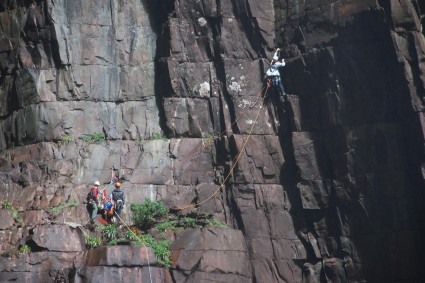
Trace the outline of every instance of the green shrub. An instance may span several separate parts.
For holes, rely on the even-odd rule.
[[[63,205],[60,205],[52,207],[50,209],[51,214],[52,213],[58,213],[64,209],[66,207]]]
[[[181,219],[181,225],[185,228],[193,228],[197,226],[198,226],[196,222],[196,219],[191,217],[185,217]]]
[[[224,228],[228,226],[227,225],[214,218],[213,217],[210,221],[210,223],[209,223],[211,226]]]
[[[80,137],[80,139],[81,139],[86,142],[96,142],[103,141],[107,138],[106,137],[104,134],[95,132],[96,133],[91,134],[87,134]]]
[[[7,201],[3,201],[1,204],[2,209],[11,209],[12,207],[11,203]]]
[[[69,142],[73,141],[73,137],[69,135],[63,135],[60,139],[61,142]]]
[[[107,225],[102,227],[101,230],[102,230],[102,234],[106,239],[111,240],[116,239],[117,233],[117,226],[113,224],[109,225]]]
[[[92,134],[92,139],[94,142],[101,141],[105,140],[106,138],[106,136],[105,135],[101,133],[96,133],[96,132]]]
[[[213,142],[214,141],[216,137],[209,135],[207,135],[202,138],[202,139],[205,144],[209,144]]]
[[[75,207],[79,206],[79,202],[75,201],[70,201],[63,204],[49,208],[50,212],[55,214],[60,212],[64,209],[70,207]]]
[[[100,246],[102,242],[100,238],[95,236],[85,235],[85,240],[86,246],[90,248],[94,248]]]
[[[167,210],[164,205],[160,202],[156,201],[152,201],[147,199],[141,204],[131,204],[130,208],[133,213],[133,220],[137,226],[141,227],[142,229],[146,229],[150,227],[163,216],[167,214]]]
[[[31,248],[27,245],[23,245],[25,246],[21,246],[18,250],[18,253],[27,253],[31,252]]]
[[[113,239],[109,242],[108,243],[109,246],[117,245],[118,242],[124,241],[127,239],[125,238],[117,238]]]
[[[213,215],[208,215],[206,218],[202,217],[198,219],[192,216],[180,216],[174,219],[169,219],[158,223],[152,226],[160,231],[171,230],[175,231],[188,228],[203,227],[207,227],[211,226],[218,227],[227,227],[226,224],[222,223],[216,219],[211,216]]]
[[[157,230],[163,231],[168,229],[169,230],[177,230],[180,228],[178,227],[177,226],[177,221],[175,220],[166,220],[168,221],[161,222],[154,225],[154,228],[159,229]]]
[[[79,138],[86,142],[91,142],[92,140],[91,135],[84,135]]]
[[[125,232],[124,235],[125,238],[133,241],[139,241],[140,239],[130,230],[129,230]]]
[[[19,223],[19,225],[23,225],[23,219],[21,215],[17,209],[13,208],[10,210],[12,217],[13,217],[15,221]]]
[[[166,136],[161,133],[152,133],[150,138],[148,139],[153,140],[165,140],[167,139]]]
[[[172,262],[170,258],[170,254],[169,247],[171,243],[171,241],[167,240],[162,240],[155,242],[153,246],[151,246],[158,261],[158,263],[168,268],[172,266]]]
[[[156,241],[151,235],[147,234],[146,234],[139,237],[139,241],[138,241],[133,244],[145,245],[152,248],[153,251],[157,259],[158,263],[168,268],[171,267],[172,262],[170,258],[169,245],[170,247],[171,241],[167,240],[162,240]]]

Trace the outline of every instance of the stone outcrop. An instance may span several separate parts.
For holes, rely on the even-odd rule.
[[[103,282],[113,280],[120,282],[164,282],[164,269],[153,266],[157,263],[155,258],[151,249],[140,246],[114,246],[112,247],[101,247],[87,251],[78,256],[75,262],[75,282]]]
[[[424,207],[425,59],[425,3],[417,0],[261,1],[164,0],[34,1],[7,0],[0,3],[0,200],[5,206],[0,212],[1,269],[0,281],[39,282],[104,282],[111,276],[122,282],[199,282],[211,280],[223,282],[421,282],[420,264],[425,252],[421,239],[425,212]],[[109,192],[111,179],[116,173],[121,177],[128,202],[124,209],[123,219],[131,224],[130,204],[148,199],[161,200],[172,209],[187,207],[182,213],[199,209],[226,223],[228,228],[192,229],[176,233],[171,247],[173,264],[169,271],[160,267],[149,249],[125,246],[103,247],[86,251],[81,230],[73,228],[68,223],[86,223],[88,219],[83,205],[89,184],[98,179]],[[268,88],[263,79],[269,58],[277,46],[287,63],[281,74],[289,102],[285,103],[264,94]],[[26,244],[32,249],[31,253],[17,254],[13,252]]]
[[[31,232],[32,235],[31,240],[35,242],[36,245],[42,248],[52,251],[75,252],[81,251],[85,248],[85,244],[83,238],[77,229],[74,229],[66,225],[44,225],[33,228]]]
[[[173,262],[173,269],[172,274],[175,281],[180,282],[195,282],[208,281],[231,282],[251,282],[249,260],[249,256],[242,232],[230,229],[216,228],[199,230],[198,229],[187,230],[178,235],[170,248]]]
[[[37,252],[21,254],[10,257],[0,257],[1,262],[0,281],[5,282],[13,281],[18,282],[65,282],[63,280],[68,280],[68,276],[73,273],[73,261],[77,254],[74,252],[63,253],[65,252],[57,252],[42,251]]]

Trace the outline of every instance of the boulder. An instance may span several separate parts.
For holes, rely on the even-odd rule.
[[[150,282],[151,279],[154,282],[164,282],[164,278],[166,273],[163,269],[156,266],[157,262],[152,249],[142,246],[114,246],[110,247],[99,247],[85,252],[79,255],[76,260],[76,273],[74,278],[75,282],[85,282],[86,279],[92,282],[102,282],[110,280],[112,278],[120,282]]]
[[[251,275],[250,266],[248,260],[248,253],[241,232],[237,230],[217,228],[210,228],[206,229],[192,229],[186,230],[177,237],[170,247],[171,257],[173,261],[173,267],[178,269],[172,272],[173,274],[180,277],[184,274],[190,282],[195,282],[204,278],[211,278],[207,273],[220,274],[220,279],[228,282],[237,278],[244,282],[249,282]]]
[[[72,228],[67,225],[42,225],[35,227],[32,231],[32,239],[37,246],[50,251],[75,252],[81,251],[85,249],[85,242],[81,231],[77,229]]]

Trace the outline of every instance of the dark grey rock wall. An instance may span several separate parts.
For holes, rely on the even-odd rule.
[[[0,4],[0,199],[11,203],[16,211],[0,210],[1,253],[6,254],[20,245],[31,243],[38,251],[1,260],[10,262],[0,270],[1,281],[19,280],[23,282],[52,281],[62,276],[78,282],[117,274],[122,282],[148,281],[149,271],[156,282],[199,282],[213,279],[222,282],[421,282],[420,264],[425,251],[420,237],[424,230],[424,123],[425,72],[424,3],[415,0],[265,1],[164,0],[30,1],[7,0]],[[209,199],[198,208],[226,222],[230,229],[189,230],[178,234],[172,248],[174,265],[170,272],[158,268],[154,259],[151,271],[144,261],[125,262],[125,248],[106,248],[83,252],[82,234],[64,223],[85,223],[88,219],[83,206],[71,207],[61,213],[52,213],[50,208],[61,204],[84,200],[88,184],[98,179],[106,186],[117,172],[123,177],[123,188],[130,202],[141,202],[146,198],[162,200],[170,207],[183,207],[193,202]],[[287,63],[282,75],[289,102],[284,104],[268,96],[262,107],[263,76],[274,48],[279,46]],[[124,211],[125,221],[132,222],[128,204]],[[58,235],[73,235],[69,242],[60,241]],[[109,261],[111,253],[121,260],[119,264]],[[23,259],[31,264],[15,265]]]

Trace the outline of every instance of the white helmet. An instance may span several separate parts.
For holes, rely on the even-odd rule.
[[[94,184],[96,186],[100,186],[100,182],[99,181],[95,181]]]

